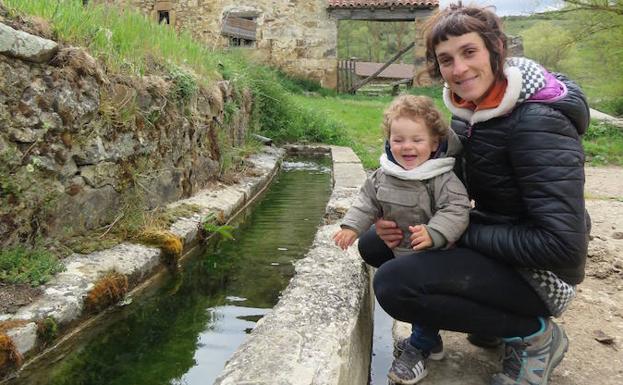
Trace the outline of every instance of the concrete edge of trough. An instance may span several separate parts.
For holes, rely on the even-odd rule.
[[[252,384],[291,385],[331,384],[340,385],[363,385],[368,383],[371,354],[373,305],[374,301],[371,293],[370,270],[362,261],[355,246],[344,252],[333,244],[331,236],[339,227],[334,222],[341,217],[355,198],[366,177],[365,172],[359,160],[350,148],[332,146],[334,188],[326,209],[325,222],[318,230],[311,248],[304,258],[295,263],[296,273],[273,310],[260,320],[248,338],[234,354],[214,385]]]

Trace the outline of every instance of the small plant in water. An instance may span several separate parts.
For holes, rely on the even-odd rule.
[[[233,226],[224,224],[225,221],[222,212],[217,215],[212,213],[204,218],[203,223],[203,229],[207,235],[212,234],[218,234],[225,239],[232,240],[234,239],[232,232],[235,228]]]

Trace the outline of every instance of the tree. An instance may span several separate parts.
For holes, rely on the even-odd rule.
[[[525,51],[526,56],[535,60],[547,68],[552,70],[561,71],[560,65],[562,61],[568,57],[573,47],[574,39],[572,35],[565,29],[554,25],[550,22],[544,21],[539,22],[523,33],[523,39],[531,44],[526,44]]]
[[[623,0],[564,0],[566,6],[560,11],[551,13],[555,18],[557,14],[570,13],[574,15],[579,27],[575,39],[578,41],[592,38],[594,34],[604,31],[623,31]]]
[[[614,13],[619,15],[623,15],[623,0],[562,0],[571,7],[567,10],[585,10],[596,11],[609,12]]]
[[[380,62],[381,38],[381,29],[382,27],[381,22],[373,21],[368,21],[367,23],[369,32],[370,34],[368,42],[369,52],[369,61]]]

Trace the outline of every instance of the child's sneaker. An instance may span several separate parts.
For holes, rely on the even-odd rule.
[[[434,346],[425,358],[430,359],[436,361],[444,359],[445,353],[442,339],[440,337],[438,340],[438,344]],[[398,358],[402,353],[404,351],[407,344],[410,344],[410,336],[405,338],[397,341],[394,344],[393,354],[394,358]]]
[[[518,337],[505,339],[505,354],[503,362],[503,373],[494,374],[491,385],[547,385],[551,372],[562,360],[568,348],[568,339],[563,329],[551,320],[540,319],[542,326],[541,330],[533,335],[522,338]]]
[[[408,339],[401,345],[403,350],[393,362],[388,375],[390,383],[406,385],[414,384],[426,377],[427,373],[426,364],[425,365],[426,358],[423,352],[411,345]]]

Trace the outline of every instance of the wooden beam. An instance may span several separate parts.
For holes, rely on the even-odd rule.
[[[248,20],[243,18],[235,17],[228,17],[224,20],[221,32],[222,36],[223,35],[241,38],[248,40],[256,41],[256,22],[253,20]]]
[[[384,70],[390,65],[415,46],[415,42],[411,42],[408,46],[404,48],[395,55],[379,69],[374,73],[368,77],[351,88],[350,92],[355,93],[357,89],[358,89],[369,82],[375,78]]]

